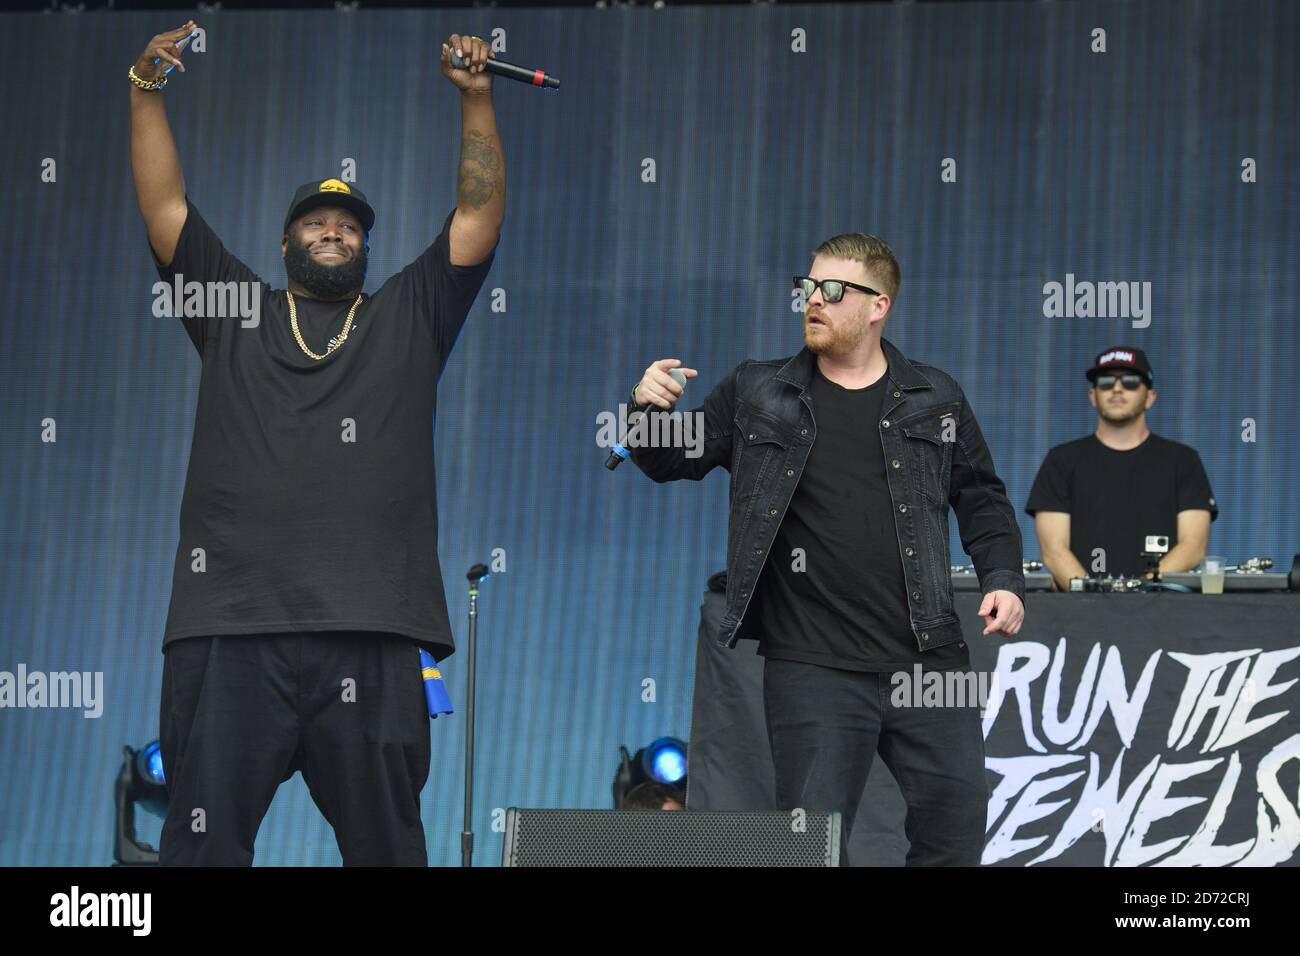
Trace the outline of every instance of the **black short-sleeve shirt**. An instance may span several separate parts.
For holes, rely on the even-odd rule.
[[[292,331],[286,292],[271,288],[228,251],[187,196],[188,213],[173,259],[165,266],[153,257],[162,282],[184,293],[173,315],[201,289],[204,314],[179,318],[203,361],[194,432],[182,501],[171,597],[163,643],[195,635],[320,630],[363,630],[407,635],[425,645],[439,660],[452,653],[453,643],[438,560],[433,423],[438,379],[495,255],[473,266],[452,266],[449,257],[450,212],[439,235],[415,260],[362,299],[344,345],[319,362],[303,352]],[[320,355],[340,333],[354,300],[325,302],[295,295],[299,327],[308,348]],[[233,283],[239,298],[221,290],[209,298],[206,283]]]
[[[1148,564],[1142,553],[1146,535],[1168,535],[1171,549],[1177,542],[1177,513],[1187,510],[1207,510],[1215,518],[1219,512],[1207,474],[1195,449],[1152,433],[1136,448],[1122,451],[1108,448],[1093,434],[1052,448],[1038,471],[1025,510],[1031,516],[1043,511],[1070,514],[1070,549],[1086,570],[1099,575],[1132,576],[1146,572]],[[1104,552],[1104,569],[1094,571],[1098,548]]]

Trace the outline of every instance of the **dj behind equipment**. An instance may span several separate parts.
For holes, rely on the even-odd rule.
[[[1156,573],[1152,578],[1116,576],[1091,576],[1070,578],[1068,591],[1073,592],[1130,592],[1163,590],[1190,593],[1202,592],[1202,576],[1218,574],[1222,579],[1221,592],[1270,591],[1300,591],[1300,554],[1293,556],[1289,572],[1274,571],[1274,561],[1266,557],[1253,557],[1235,564],[1223,564],[1218,573],[1204,568],[1188,572]],[[1052,575],[1044,570],[1042,562],[1024,561],[1024,573],[1027,591],[1053,591]],[[953,591],[979,591],[979,583],[972,564],[950,566]],[[1162,536],[1151,536],[1148,540],[1153,554],[1163,553],[1158,548],[1168,549],[1168,541]],[[1217,593],[1207,589],[1204,593]]]
[[[1160,578],[1160,573],[1190,572],[1205,560],[1211,525],[1219,509],[1198,452],[1190,446],[1154,433],[1147,426],[1147,413],[1156,404],[1155,373],[1143,349],[1119,345],[1100,352],[1083,374],[1090,384],[1086,395],[1097,416],[1093,433],[1051,448],[1038,471],[1024,511],[1033,517],[1043,562],[1059,590],[1072,590],[1072,580],[1092,576]],[[1212,573],[1218,573],[1218,563],[1210,563]]]

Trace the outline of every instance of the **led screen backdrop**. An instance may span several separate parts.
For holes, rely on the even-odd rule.
[[[367,292],[424,250],[453,206],[460,120],[455,90],[437,73],[438,44],[455,30],[504,39],[504,58],[543,67],[563,80],[558,94],[496,81],[495,99],[508,162],[508,211],[496,261],[441,381],[437,452],[442,561],[457,637],[464,640],[464,569],[497,553],[505,568],[482,588],[476,826],[480,863],[500,858],[499,807],[608,806],[618,746],[688,732],[699,593],[725,559],[726,475],[662,488],[627,466],[610,475],[596,441],[598,414],[615,410],[651,359],[677,356],[701,372],[688,394],[696,400],[740,360],[792,354],[801,342],[789,284],[820,240],[847,230],[880,234],[900,258],[904,283],[885,334],[909,355],[949,370],[964,386],[1019,510],[1046,449],[1092,429],[1082,370],[1102,347],[1129,342],[1148,350],[1159,380],[1152,430],[1198,448],[1221,507],[1210,550],[1288,562],[1300,543],[1297,434],[1297,47],[1300,7],[1253,3],[923,4],[608,10],[205,13],[206,50],[190,52],[164,93],[190,196],[233,254],[281,286],[281,217],[297,184],[351,170],[377,211]],[[7,76],[0,154],[6,212],[0,276],[0,616],[0,668],[103,673],[100,716],[62,709],[0,711],[0,864],[108,863],[112,830],[111,786],[123,747],[156,737],[162,636],[201,366],[179,322],[151,316],[154,271],[129,174],[127,69],[149,37],[190,14],[7,15],[0,50]],[[280,790],[256,843],[260,864],[337,864],[334,839],[297,776]],[[433,769],[422,799],[431,864],[458,861],[463,721],[456,716],[433,723]],[[1138,294],[1116,316],[1048,315],[1046,285],[1121,282]],[[464,654],[444,667],[453,701],[463,705]],[[1030,520],[1021,513],[1028,557],[1039,555]]]

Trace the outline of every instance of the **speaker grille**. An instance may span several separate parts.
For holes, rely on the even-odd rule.
[[[807,812],[797,832],[790,812],[636,811],[508,808],[502,865],[511,867],[560,866],[733,866],[822,867],[839,865],[840,814]]]

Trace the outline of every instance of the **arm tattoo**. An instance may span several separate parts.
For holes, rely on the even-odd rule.
[[[485,135],[477,130],[466,130],[463,135],[458,187],[458,204],[470,208],[478,208],[486,204],[494,195],[503,192],[503,165],[501,152],[491,137]]]

